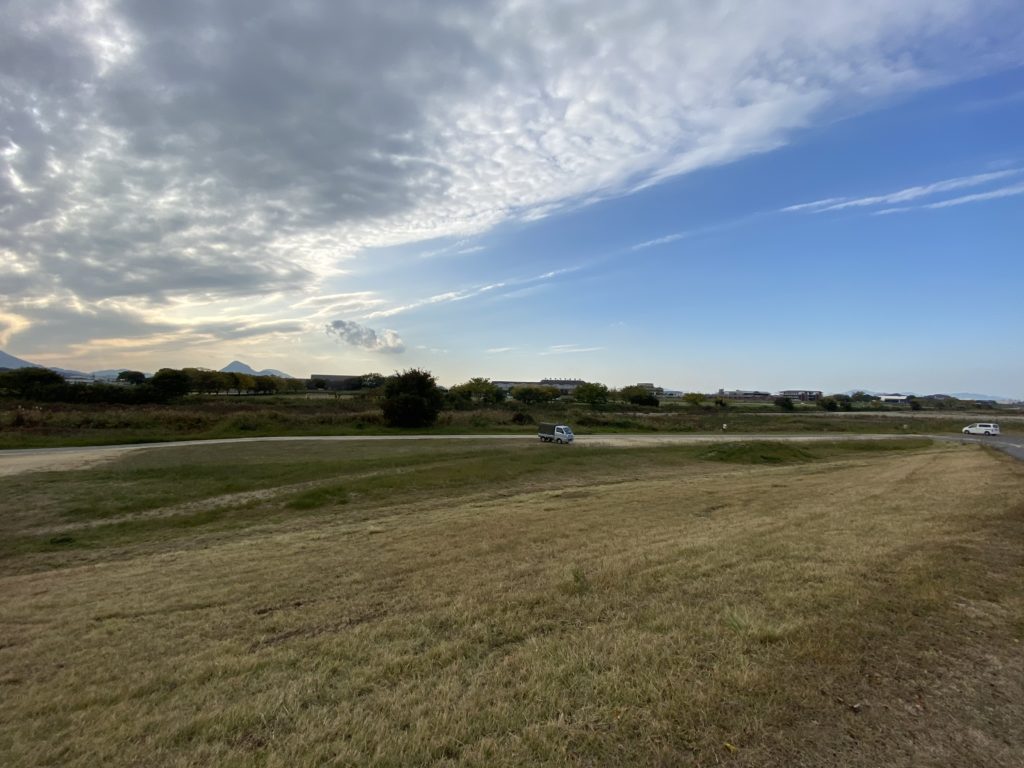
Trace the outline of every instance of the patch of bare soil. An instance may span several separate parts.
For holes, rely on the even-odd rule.
[[[69,471],[85,469],[112,462],[132,450],[138,450],[137,446],[117,446],[115,447],[87,447],[79,449],[59,449],[24,452],[11,452],[0,454],[0,476],[9,476],[29,472],[52,471]]]

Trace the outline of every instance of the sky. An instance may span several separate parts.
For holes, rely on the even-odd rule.
[[[680,390],[777,389],[978,392],[1024,399],[1024,9],[1018,0],[721,0],[295,1],[0,0],[0,349],[31,362],[81,370],[222,367],[233,359],[299,376],[428,369],[446,386],[479,376],[495,379],[579,378],[619,386],[642,381]]]

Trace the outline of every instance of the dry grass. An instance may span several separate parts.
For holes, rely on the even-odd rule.
[[[251,483],[267,492],[224,525],[184,536],[133,530],[81,554],[11,550],[0,585],[0,761],[5,765],[1020,765],[1024,754],[1024,470],[1008,458],[971,446],[799,458],[781,466],[698,461],[680,449],[536,453],[537,446],[493,449],[477,467],[487,482],[476,483],[451,467],[466,466],[465,445],[438,457],[436,446],[402,448],[448,481],[371,487],[363,495],[330,496],[315,513],[284,512],[303,490]],[[18,500],[64,497],[52,488],[60,476],[36,476],[17,486]],[[4,532],[24,534],[25,514],[6,516]],[[491,476],[482,468],[501,462],[530,469]],[[277,470],[280,484],[294,483],[292,471]]]

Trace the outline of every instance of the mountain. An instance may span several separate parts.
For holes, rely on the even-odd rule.
[[[1016,402],[1016,399],[1011,397],[986,394],[962,392],[953,392],[948,395],[957,399],[969,401],[975,400],[982,401],[994,401],[1000,403],[1009,403]],[[885,394],[892,394],[896,392],[881,392],[864,389],[858,390],[847,390],[844,394],[851,395],[859,391],[875,396]],[[899,394],[920,396],[920,393],[906,390],[898,390]]]
[[[49,369],[59,374],[67,379],[84,379],[95,378],[94,374],[71,369],[66,369],[54,366],[50,366]]]
[[[0,350],[0,369],[14,369],[28,367],[46,367],[66,377],[77,378],[85,378],[92,377],[99,380],[115,380],[120,372],[127,369],[122,368],[93,371],[88,373],[54,366],[44,366],[21,359]],[[260,371],[255,370],[245,363],[236,360],[223,367],[220,372],[234,372],[262,376],[275,376],[283,378],[294,378],[290,375],[274,369],[267,369]]]
[[[290,375],[275,369],[266,369],[259,371],[255,370],[247,364],[238,360],[234,360],[219,371],[222,372],[227,372],[242,373],[257,376],[274,376],[284,378],[294,378]]]
[[[956,398],[963,400],[971,400],[994,401],[1004,403],[1015,402],[1015,398],[1004,396],[986,394],[959,392],[955,392],[950,394]]]
[[[45,367],[15,357],[0,350],[0,368],[14,369],[28,367]]]
[[[920,393],[907,390],[899,390],[877,391],[866,389],[851,389],[841,394],[852,395],[858,392],[862,392],[867,395],[876,396],[892,394],[913,395],[918,397]]]

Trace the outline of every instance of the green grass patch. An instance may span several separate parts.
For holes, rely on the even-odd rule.
[[[348,493],[345,487],[336,485],[328,485],[314,488],[296,494],[287,500],[286,505],[289,509],[302,510],[318,509],[327,506],[343,505],[348,503]]]
[[[697,457],[703,460],[735,463],[754,464],[783,463],[814,460],[814,456],[806,449],[792,443],[764,442],[739,442],[714,445],[703,450]]]
[[[784,464],[825,460],[855,453],[925,449],[930,440],[885,440],[788,443],[766,441],[638,447],[580,446],[558,449],[531,442],[483,442],[447,441],[384,443],[336,443],[312,442],[185,446],[130,454],[111,465],[80,471],[9,476],[0,492],[0,506],[8,512],[0,517],[0,561],[17,570],[18,556],[32,552],[48,556],[33,562],[33,568],[77,563],[74,553],[108,549],[161,548],[177,540],[234,532],[295,520],[297,516],[325,516],[349,521],[383,519],[424,500],[475,493],[510,493],[521,487],[585,488],[622,482],[644,472],[675,471],[705,463]]]
[[[91,445],[260,436],[384,435],[409,433],[384,426],[378,402],[364,398],[248,397],[193,397],[177,404],[136,406],[50,404],[25,407],[13,402],[0,402],[0,449]],[[575,425],[578,433],[721,433],[723,423],[731,433],[777,434],[796,433],[908,434],[913,433],[956,434],[968,422],[989,419],[1001,421],[1004,434],[1024,434],[1024,412],[1002,408],[985,414],[924,411],[829,413],[804,407],[787,414],[762,404],[742,404],[720,410],[710,406],[697,408],[667,402],[660,409],[644,409],[617,403],[596,408],[562,402],[526,408],[516,403],[465,411],[444,411],[435,427],[415,432],[435,434],[530,434],[534,428],[514,421],[518,410],[534,422],[559,421]]]

